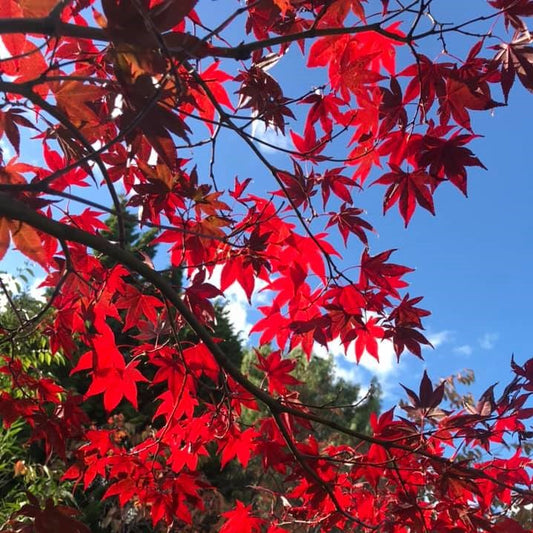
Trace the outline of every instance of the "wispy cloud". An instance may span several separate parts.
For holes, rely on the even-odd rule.
[[[35,278],[32,283],[28,289],[29,293],[34,299],[44,303],[46,300],[45,294],[47,289],[46,287],[40,287],[45,278]]]
[[[0,149],[2,153],[3,157],[4,160],[7,161],[11,159],[15,154],[14,150],[13,150],[11,145],[4,139],[6,138],[2,138],[0,141]]]
[[[390,393],[394,388],[400,368],[396,360],[396,356],[392,342],[387,340],[378,343],[378,349],[379,361],[367,353],[363,354],[359,363],[356,362],[354,342],[349,346],[346,354],[340,341],[338,338],[328,343],[328,348],[315,344],[313,351],[314,356],[327,357],[329,353],[334,356],[334,371],[336,378],[352,383],[357,383],[366,391],[370,385],[372,377],[377,377],[382,390],[382,399],[393,397]]]
[[[349,383],[357,383],[359,384],[367,382],[367,377],[363,375],[362,369],[358,366],[350,362],[347,362],[343,355],[339,355],[334,358],[334,366],[335,377],[338,379],[342,379]]]
[[[464,355],[468,356],[472,354],[473,350],[473,349],[469,344],[466,344],[455,347],[454,347],[453,351],[458,354]]]
[[[365,351],[362,356],[359,362],[359,366],[367,370],[380,378],[384,378],[388,375],[394,372],[397,367],[396,358],[392,342],[385,340],[378,343],[378,349],[379,361]],[[347,362],[354,365],[354,368],[357,368],[355,352],[355,343],[350,344],[346,353],[340,339],[337,338],[328,343],[328,348],[319,345],[315,345],[313,353],[319,357],[327,357],[329,353],[336,357],[342,357]],[[342,374],[338,377],[344,377]],[[345,372],[344,370],[338,372]]]
[[[17,295],[20,291],[20,287],[15,278],[15,277],[10,274],[6,273],[2,273],[0,276],[3,286],[7,292],[11,295]],[[8,304],[8,300],[6,295],[3,289],[0,293],[0,311],[3,312],[7,309]]]
[[[384,398],[389,397],[389,391],[393,390],[397,376],[400,370],[392,342],[388,340],[378,341],[378,349],[379,361],[365,351],[357,364],[355,353],[355,343],[350,344],[346,354],[344,347],[338,338],[328,343],[327,348],[316,343],[313,349],[313,356],[325,358],[333,355],[335,363],[334,371],[337,378],[361,385],[363,391],[370,385],[372,377],[376,376],[382,388]],[[259,304],[269,301],[272,297],[271,291],[263,290],[266,284],[260,280],[256,280],[257,285],[250,304],[243,289],[236,282],[227,288],[224,292],[229,319],[235,330],[241,333],[247,341],[253,324],[254,310]],[[449,339],[450,331],[441,331],[428,336],[434,346],[438,346]],[[220,278],[221,268],[216,268],[208,281],[216,286],[220,286]]]
[[[428,333],[427,337],[428,341],[432,344],[434,348],[436,348],[445,343],[450,341],[452,336],[452,332],[448,330],[442,330],[444,331]]]
[[[265,127],[265,125],[262,121],[254,120],[252,124],[251,136],[258,142],[259,147],[262,152],[272,154],[280,151],[278,149],[288,150],[292,148],[292,142],[288,136],[282,134],[272,127]]]
[[[225,305],[228,312],[228,318],[236,333],[241,333],[246,341],[249,337],[251,329],[253,325],[249,316],[251,310],[257,306],[257,304],[263,303],[269,299],[268,291],[259,292],[267,285],[264,281],[256,278],[256,289],[252,297],[251,303],[249,303],[245,292],[239,284],[235,283],[231,284],[224,292],[225,300]],[[221,267],[216,267],[208,281],[219,288],[220,284]]]
[[[6,59],[11,57],[11,55],[4,44],[4,43],[0,38],[0,59]]]
[[[45,278],[37,278],[33,279],[31,285],[25,285],[25,282],[24,282],[13,275],[8,273],[1,273],[0,277],[4,286],[6,291],[10,294],[11,297],[19,295],[22,293],[26,293],[36,300],[44,303],[46,301],[45,294],[46,289],[40,286],[44,279]],[[0,311],[6,311],[8,304],[8,300],[4,291],[0,291]]]
[[[499,337],[499,333],[492,333],[488,332],[478,339],[479,346],[483,349],[486,350],[490,350],[494,348],[495,344]]]

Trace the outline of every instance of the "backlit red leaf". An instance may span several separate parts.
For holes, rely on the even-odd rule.
[[[18,250],[31,260],[36,262],[46,269],[48,269],[48,263],[49,259],[43,245],[42,240],[37,231],[30,225],[16,221],[11,220],[9,223],[9,228],[11,232],[11,238],[14,245]]]
[[[375,181],[373,184],[380,184],[389,186],[385,194],[383,206],[384,213],[394,205],[398,203],[400,213],[405,222],[405,226],[407,226],[415,210],[417,204],[435,215],[432,193],[433,178],[424,171],[420,170],[413,172],[405,172],[395,165],[391,165],[391,171]]]

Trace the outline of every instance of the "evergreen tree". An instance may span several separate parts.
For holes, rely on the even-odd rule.
[[[0,522],[26,500],[25,490],[29,488],[38,496],[76,505],[81,512],[81,517],[93,533],[148,533],[154,530],[144,518],[137,513],[134,504],[121,508],[109,500],[103,498],[107,488],[98,476],[86,491],[60,480],[67,464],[60,461],[48,466],[42,447],[36,442],[30,448],[23,446],[29,432],[18,422],[11,427],[0,431],[0,499]],[[308,362],[303,353],[297,353],[298,363],[291,374],[302,384],[295,387],[298,401],[318,409],[324,415],[358,431],[367,431],[370,413],[379,411],[380,387],[374,382],[370,393],[361,398],[361,387],[335,377],[333,360],[314,357]],[[31,328],[31,317],[40,312],[42,304],[23,291],[15,299],[13,306],[0,313],[0,325],[6,333],[12,333],[12,342],[4,344],[4,353],[10,356],[16,352],[18,358],[24,353],[23,361],[41,375],[50,374],[64,389],[87,390],[89,379],[81,374],[69,375],[60,354],[50,354],[46,337]],[[122,402],[111,416],[106,415],[98,398],[87,399],[83,404],[88,418],[98,428],[110,429],[116,440],[125,447],[134,445],[153,429],[149,424],[157,407],[154,398],[163,391],[149,383],[139,386],[138,410],[134,410],[127,402]],[[283,479],[276,472],[267,472],[253,459],[245,470],[232,461],[222,468],[216,443],[212,442],[209,456],[200,460],[207,485],[214,486],[227,502],[237,498],[245,502],[250,502],[250,486],[261,486],[267,491],[282,485]],[[255,351],[244,351],[242,340],[232,326],[227,308],[215,304],[216,319],[213,334],[234,363],[258,383],[261,379]],[[158,232],[152,228],[142,234],[136,231],[136,219],[123,198],[121,216],[123,243],[127,249],[143,254],[147,259],[157,261],[157,246],[152,243]],[[194,517],[194,531],[212,531],[226,505],[225,500],[216,500],[212,508]],[[119,240],[119,217],[113,214],[106,221],[108,239]],[[343,439],[327,428],[320,428],[317,437],[320,441],[339,445]],[[119,343],[131,345],[138,332],[135,328],[124,333],[118,328],[114,333]],[[181,270],[177,268],[167,269],[169,278],[179,292],[183,291]],[[202,394],[224,397],[212,382],[204,381]],[[196,340],[192,331],[184,326],[179,332],[184,342]],[[250,422],[265,413],[250,410],[246,415]],[[0,373],[0,387],[5,390],[10,380]],[[147,291],[153,290],[139,279],[134,279]],[[24,317],[18,316],[13,309],[24,309]],[[267,355],[270,348],[264,347],[261,354]],[[109,269],[114,268],[112,262],[105,260]],[[266,500],[255,504],[269,505]],[[39,328],[47,327],[44,320]]]
[[[102,499],[108,487],[97,477],[87,490],[75,489],[70,482],[62,482],[61,477],[67,465],[59,461],[47,465],[43,450],[36,442],[29,448],[24,445],[28,434],[23,425],[18,422],[9,428],[0,430],[0,521],[4,520],[26,500],[25,490],[30,489],[35,495],[76,506],[80,509],[82,519],[93,533],[149,533],[153,530],[142,516],[137,516],[134,505],[121,509],[110,500]],[[299,352],[298,363],[291,374],[302,383],[295,387],[301,402],[321,409],[326,416],[359,431],[367,430],[370,413],[379,411],[380,388],[374,382],[371,393],[361,397],[361,387],[335,377],[333,360],[314,357],[309,361]],[[208,484],[217,488],[221,495],[229,501],[235,497],[247,502],[250,498],[249,486],[261,486],[266,490],[281,486],[283,479],[273,471],[265,472],[257,461],[252,460],[247,469],[242,469],[232,460],[222,469],[215,442],[209,457],[202,459],[202,468]],[[97,427],[112,429],[117,440],[127,447],[135,443],[142,435],[152,430],[147,424],[155,408],[153,400],[156,391],[144,386],[139,397],[139,408],[135,417],[127,404],[121,404],[113,415],[106,418],[98,402],[86,402],[88,419],[99,422]],[[73,382],[83,378],[66,374],[62,356],[50,354],[45,338],[40,332],[22,328],[22,335],[14,335],[13,342],[4,346],[4,354],[26,354],[23,360],[40,374],[54,376],[64,388],[81,385]],[[254,351],[244,351],[242,341],[232,326],[226,309],[216,306],[217,324],[215,332],[225,350],[243,370],[259,383],[261,378],[259,370],[255,366],[257,359]],[[193,531],[212,531],[220,514],[225,508],[225,501],[213,501],[213,507],[195,518]],[[43,305],[27,293],[14,297],[17,308],[25,308],[27,319],[39,312]],[[21,323],[10,307],[0,315],[0,323],[4,331],[16,331]],[[324,442],[340,444],[343,438],[326,428],[321,428],[326,434],[316,435]],[[250,422],[263,413],[249,410],[247,414]],[[9,386],[8,380],[0,373],[0,387],[4,389]],[[213,394],[212,384],[206,383],[206,394]],[[263,356],[269,352],[268,347],[263,347]]]
[[[335,421],[344,426],[359,432],[368,432],[370,428],[369,423],[371,413],[379,413],[380,407],[381,389],[376,379],[372,379],[369,389],[365,393],[359,384],[349,383],[345,379],[336,377],[335,372],[335,363],[332,356],[325,358],[314,356],[309,361],[299,349],[291,356],[296,359],[297,363],[291,375],[301,383],[293,388],[298,392],[297,402],[319,411],[322,417]],[[257,368],[257,353],[255,349],[246,353],[241,366],[241,371],[260,384],[262,374]],[[319,427],[317,437],[321,441],[333,444],[339,444],[345,441],[346,436],[338,435],[331,429],[327,427]],[[269,355],[271,351],[269,347],[263,347],[260,353],[261,356]],[[251,412],[249,416],[257,416]]]

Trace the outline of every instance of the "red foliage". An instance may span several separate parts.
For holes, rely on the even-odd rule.
[[[485,167],[472,151],[474,114],[500,105],[492,94],[507,102],[516,77],[530,92],[533,87],[533,42],[524,17],[533,16],[533,1],[488,1],[499,23],[486,16],[486,37],[511,28],[517,32],[492,48],[466,29],[468,20],[419,30],[430,2],[416,2],[406,9],[369,0],[252,0],[208,29],[196,0],[0,1],[0,36],[10,57],[2,62],[0,130],[17,155],[0,166],[0,260],[11,246],[46,270],[52,319],[42,327],[53,349],[69,358],[71,374],[83,374],[89,385],[76,393],[24,368],[16,358],[5,358],[0,370],[10,380],[11,390],[0,393],[0,416],[6,428],[20,417],[28,423],[31,441],[43,442],[47,452],[72,462],[64,478],[82,481],[87,489],[99,475],[108,483],[105,498],[116,498],[122,507],[131,501],[157,527],[173,530],[189,525],[215,489],[201,475],[199,459],[219,454],[222,469],[231,461],[245,469],[253,460],[284,478],[285,485],[266,507],[234,501],[219,517],[220,532],[282,532],[299,528],[395,532],[420,531],[523,531],[512,516],[515,509],[532,501],[531,462],[521,450],[533,410],[525,405],[533,391],[533,360],[512,366],[516,376],[496,402],[491,387],[474,406],[456,412],[442,408],[444,385],[434,387],[425,373],[418,394],[408,388],[407,419],[390,411],[373,418],[369,436],[338,426],[314,407],[301,405],[289,351],[300,346],[310,358],[315,344],[339,342],[359,360],[365,353],[379,359],[379,342],[392,342],[398,359],[407,351],[422,358],[424,308],[404,291],[411,268],[390,262],[393,250],[370,252],[369,232],[373,232],[357,197],[370,173],[374,184],[385,185],[383,211],[397,204],[406,227],[420,206],[435,215],[434,192],[447,181],[466,194],[469,167]],[[268,291],[252,329],[261,342],[279,345],[268,357],[256,352],[261,385],[242,373],[214,336],[215,300],[237,283],[251,302],[259,289]],[[106,238],[104,219],[111,209],[120,212],[119,192],[128,194],[128,207],[139,207],[139,225],[157,228],[172,268],[182,268],[186,283],[180,294],[167,276],[143,258],[125,250],[123,220],[118,215],[118,242]],[[127,405],[137,410],[139,392],[147,389],[155,402],[152,431],[127,446],[118,432],[89,421],[79,405],[96,396],[108,414]],[[10,531],[86,531],[72,509],[31,499],[13,518]],[[446,39],[476,40],[464,59],[433,60],[423,53],[425,40]],[[271,159],[261,147],[263,127],[284,134],[290,122],[292,144],[278,149],[291,157]],[[297,60],[321,80],[315,87],[289,86],[281,66],[289,70]],[[350,446],[317,441],[314,430],[323,424],[354,439]],[[257,160],[257,179],[231,176],[232,157]],[[247,428],[242,408],[257,409],[260,403],[269,413]],[[516,454],[495,458],[495,446],[516,436]],[[341,260],[340,248],[363,243],[359,261]],[[215,155],[225,142],[229,147],[221,159]]]

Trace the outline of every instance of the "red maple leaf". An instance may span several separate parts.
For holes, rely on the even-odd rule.
[[[116,346],[114,335],[108,325],[100,319],[98,325],[100,329],[100,333],[92,336],[91,341],[94,348],[81,356],[76,366],[71,370],[71,374],[90,369],[92,380],[85,395],[87,397],[104,393],[104,406],[107,412],[113,410],[124,397],[135,407],[137,407],[137,382],[148,381],[137,369],[139,361],[132,361],[126,365],[124,357]]]
[[[282,395],[287,392],[287,386],[300,384],[301,382],[290,374],[295,368],[297,360],[288,358],[283,358],[280,350],[273,352],[266,356],[262,356],[259,352],[256,352],[259,362],[255,367],[264,372],[268,382],[268,388],[270,393],[276,392]]]
[[[377,71],[372,69],[372,63],[381,54],[377,52],[361,55],[359,50],[354,47],[347,46],[339,62],[339,69],[335,72],[330,72],[332,86],[340,91],[345,99],[349,99],[349,92],[356,95],[365,91],[365,86],[376,83],[386,77]]]
[[[293,160],[294,173],[290,174],[290,173],[280,171],[277,175],[279,179],[283,184],[284,188],[283,190],[275,191],[274,194],[286,197],[291,200],[293,207],[297,208],[303,205],[304,208],[308,207],[310,199],[317,192],[314,187],[315,183],[314,174],[306,176],[302,168],[297,162]]]
[[[307,117],[305,125],[305,131],[314,128],[316,123],[319,122],[322,129],[326,134],[331,135],[334,124],[345,124],[347,120],[347,116],[338,109],[347,103],[333,94],[328,94],[324,95],[316,92],[301,100],[301,103],[311,104]]]
[[[257,518],[252,515],[252,509],[251,505],[245,506],[240,500],[236,500],[235,508],[222,514],[226,519],[220,530],[220,533],[259,533],[264,520]]]
[[[219,450],[221,450],[221,465],[222,469],[230,460],[236,458],[244,468],[247,466],[251,456],[256,447],[256,440],[260,435],[254,428],[249,428],[242,432],[232,424],[224,439],[219,441]]]
[[[420,139],[415,143],[411,149],[416,152],[414,156],[420,168],[428,167],[428,173],[436,178],[430,185],[437,186],[443,178],[447,178],[467,196],[467,174],[466,167],[471,166],[475,166],[486,168],[470,149],[464,147],[476,136],[467,134],[462,136],[456,131],[451,137],[447,139],[429,134]]]
[[[35,521],[32,530],[41,533],[47,533],[53,531],[68,531],[72,533],[90,533],[89,528],[84,524],[76,519],[80,512],[74,508],[55,504],[52,499],[46,499],[44,510],[35,496],[27,491],[26,496],[30,502],[24,505],[15,513],[14,517],[30,517]],[[14,527],[19,531],[21,530],[16,526],[22,523],[19,521],[13,521]]]
[[[351,10],[362,22],[366,22],[364,10],[362,3],[367,1],[365,0],[335,0],[330,3],[323,17],[322,23],[325,25],[331,24],[335,26],[341,26]]]
[[[412,327],[396,326],[385,331],[385,338],[392,340],[395,352],[399,361],[400,356],[406,348],[416,356],[422,359],[421,345],[433,346],[431,344],[422,333]]]
[[[430,379],[425,370],[419,386],[419,393],[417,394],[410,389],[402,385],[402,386],[408,395],[411,403],[414,408],[428,410],[434,409],[440,404],[443,399],[445,390],[445,382],[443,382],[434,389]]]
[[[241,86],[238,92],[241,96],[241,100],[240,107],[252,109],[255,117],[265,123],[265,127],[271,126],[284,133],[285,129],[285,117],[294,118],[294,114],[287,105],[289,100],[284,96],[281,88],[274,78],[273,78],[262,69],[254,66],[246,71],[242,71],[235,79],[235,81],[242,81]]]
[[[390,319],[393,319],[396,325],[406,326],[420,328],[422,327],[421,318],[428,316],[432,313],[428,311],[414,306],[424,298],[418,297],[410,299],[408,294],[406,294],[398,306],[397,305],[389,315]]]
[[[371,317],[365,322],[353,329],[348,331],[343,337],[342,341],[346,349],[355,338],[355,351],[356,361],[359,363],[362,356],[366,352],[377,360],[379,361],[378,344],[378,340],[384,338],[384,329],[377,325],[377,317]]]
[[[215,317],[215,308],[210,300],[218,296],[223,296],[222,291],[210,283],[205,282],[206,276],[206,271],[202,268],[194,277],[191,284],[185,291],[184,300],[193,312],[204,322],[212,322]]]
[[[446,80],[446,91],[444,96],[440,98],[440,106],[438,112],[440,116],[441,124],[446,125],[451,117],[460,126],[465,128],[471,130],[470,116],[467,110],[486,110],[503,105],[492,99],[488,83],[484,82],[469,82],[465,80],[459,79],[452,75]]]
[[[380,136],[385,135],[397,125],[403,130],[407,123],[407,112],[404,106],[402,91],[396,77],[391,77],[390,85],[390,89],[384,87],[380,87],[382,98],[381,104],[379,108],[380,114],[379,118],[382,120],[379,131]]]
[[[326,147],[330,138],[328,133],[322,138],[317,140],[315,128],[306,128],[304,132],[304,136],[302,137],[293,131],[290,131],[291,138],[298,153],[294,156],[301,160],[315,162],[324,161],[328,158],[324,155],[320,155]]]
[[[17,155],[19,155],[20,149],[20,138],[19,125],[27,128],[38,129],[23,115],[19,109],[13,108],[6,111],[0,111],[0,140],[4,134],[5,134],[15,151]]]
[[[334,213],[330,213],[330,218],[326,227],[337,225],[346,246],[349,234],[352,233],[356,235],[365,245],[368,245],[368,240],[365,231],[374,231],[373,227],[367,222],[359,216],[363,213],[362,209],[347,206],[343,203],[338,212]]]
[[[138,326],[141,315],[153,323],[157,322],[157,309],[163,306],[163,303],[156,297],[144,293],[129,285],[126,287],[126,293],[119,296],[116,303],[117,309],[127,309],[123,330],[126,331],[134,327]]]
[[[310,49],[307,64],[308,67],[322,67],[326,66],[337,56],[338,50],[341,50],[345,46],[348,39],[347,36],[340,39],[331,36],[318,39],[313,43]]]
[[[413,272],[413,269],[393,263],[387,263],[391,255],[396,250],[392,249],[381,253],[375,256],[370,256],[367,250],[364,250],[361,259],[360,269],[361,269],[359,282],[364,288],[370,281],[377,286],[391,291],[393,295],[398,295],[392,285],[399,279],[409,272]]]
[[[501,64],[501,84],[506,103],[507,103],[510,90],[517,75],[523,86],[531,92],[533,92],[533,48],[529,34],[519,36],[519,37],[510,43],[505,43],[492,47],[498,51],[494,59],[497,64]]]
[[[329,199],[331,192],[346,203],[351,204],[353,203],[352,196],[349,188],[354,187],[355,185],[354,181],[340,174],[345,169],[341,167],[338,168],[328,169],[321,175],[315,176],[315,180],[321,187],[324,208]]]
[[[123,368],[101,368],[93,372],[92,381],[85,395],[87,397],[93,396],[103,393],[104,406],[107,412],[112,411],[120,402],[124,397],[131,403],[133,407],[137,408],[137,382],[147,382],[148,380],[137,370],[138,362],[134,361]]]
[[[417,62],[409,66],[399,73],[399,76],[408,76],[412,78],[408,84],[404,94],[404,102],[409,102],[419,96],[423,113],[426,114],[433,105],[436,97],[440,98],[445,96],[446,88],[446,79],[453,67],[453,63],[436,63],[423,54],[417,55]]]
[[[400,213],[404,220],[406,228],[415,210],[417,202],[422,207],[435,215],[432,193],[432,187],[434,179],[428,173],[423,170],[416,170],[413,172],[405,172],[401,168],[394,164],[390,164],[391,172],[385,174],[380,178],[374,181],[373,184],[389,185],[384,198],[383,209],[384,213],[395,204],[398,203]]]
[[[518,30],[523,30],[528,28],[520,18],[521,17],[529,17],[533,16],[533,1],[529,0],[488,0],[490,5],[503,13],[506,27],[507,29],[511,25]]]

